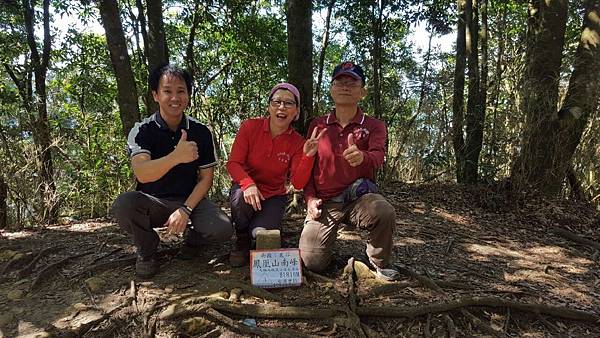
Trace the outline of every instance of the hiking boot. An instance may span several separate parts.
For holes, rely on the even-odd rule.
[[[157,261],[155,255],[147,257],[143,257],[138,255],[136,262],[136,276],[142,278],[148,278],[153,276],[159,271],[159,266]]]
[[[250,241],[250,237],[248,233],[244,232],[237,232],[236,237],[236,241],[230,253],[229,260],[231,267],[239,267],[243,266],[247,264],[249,260]]]
[[[177,259],[186,260],[191,260],[201,255],[201,248],[187,243],[184,243],[178,252],[176,256]]]
[[[399,279],[400,278],[400,274],[399,272],[393,265],[389,264],[388,265],[384,267],[380,267],[373,263],[373,262],[369,257],[369,261],[371,265],[376,269],[375,274],[376,278],[377,278],[384,281],[394,281]]]

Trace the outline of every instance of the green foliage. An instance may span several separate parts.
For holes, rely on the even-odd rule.
[[[373,47],[376,25],[381,10],[381,105],[389,136],[387,160],[383,177],[416,182],[433,176],[452,180],[454,161],[451,144],[454,53],[432,48],[428,67],[425,62],[426,51],[415,51],[408,38],[417,23],[425,26],[436,36],[447,33],[456,26],[456,1],[380,1],[353,0],[335,2],[319,97],[314,98],[322,114],[330,108],[329,85],[332,68],[342,60],[352,60],[364,66],[370,93],[361,105],[368,114],[373,112]],[[53,54],[47,80],[49,114],[58,197],[61,202],[61,215],[76,218],[93,218],[107,215],[114,197],[134,185],[116,103],[116,82],[107,52],[105,38],[101,33],[81,32],[74,23],[98,27],[98,15],[95,2],[53,1]],[[212,193],[215,198],[224,198],[231,181],[223,166],[241,120],[266,114],[266,94],[274,84],[287,79],[287,39],[284,1],[246,1],[242,0],[192,1],[163,0],[163,10],[168,47],[172,62],[191,68],[195,81],[190,114],[212,127],[221,161]],[[0,10],[0,63],[0,161],[9,189],[9,223],[23,225],[35,223],[36,167],[32,135],[33,116],[27,110],[17,86],[33,92],[31,70],[21,7],[18,2],[8,2]],[[480,172],[485,181],[501,180],[510,174],[511,159],[518,153],[523,119],[520,91],[525,63],[526,3],[519,1],[489,1],[489,80],[484,139]],[[147,66],[138,10],[134,0],[119,1],[142,113],[146,116]],[[586,131],[573,165],[589,192],[599,194],[596,179],[600,174],[593,159],[597,158],[597,127]],[[566,90],[581,27],[582,1],[571,2],[562,69],[562,92]],[[321,13],[314,17],[314,65],[318,60],[324,26]],[[325,11],[329,1],[321,0],[314,3],[315,11]],[[10,76],[6,67],[17,77],[17,85]],[[502,55],[497,55],[501,42],[505,45]]]

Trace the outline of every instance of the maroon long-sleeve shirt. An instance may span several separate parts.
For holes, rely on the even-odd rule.
[[[345,188],[359,178],[368,178],[374,181],[376,169],[382,166],[384,161],[387,132],[384,122],[365,115],[359,107],[356,116],[346,127],[342,127],[336,119],[335,110],[327,115],[316,118],[309,126],[308,135],[310,135],[315,127],[320,130],[326,127],[327,131],[322,137],[319,142],[313,173],[303,192],[307,201],[315,197],[326,201],[341,194]],[[364,160],[358,167],[351,167],[342,154],[348,147],[348,133],[353,133],[356,146],[364,153]]]

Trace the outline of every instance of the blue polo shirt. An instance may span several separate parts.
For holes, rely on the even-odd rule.
[[[171,153],[181,138],[181,130],[185,129],[187,133],[187,140],[197,142],[199,158],[189,163],[182,163],[175,166],[162,177],[156,181],[147,183],[142,183],[138,181],[136,190],[161,198],[185,198],[190,195],[198,180],[198,170],[211,167],[217,165],[217,157],[211,131],[196,119],[184,115],[176,131],[171,130],[158,112],[135,124],[128,135],[128,152],[130,157],[143,153],[149,154],[152,160],[163,157]]]

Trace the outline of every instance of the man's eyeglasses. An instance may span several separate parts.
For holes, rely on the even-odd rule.
[[[333,82],[333,86],[341,88],[344,87],[353,89],[356,88],[360,87],[362,85],[361,81],[348,81],[344,82],[335,80]]]
[[[270,102],[271,107],[275,108],[279,108],[281,105],[282,103],[285,108],[291,108],[296,106],[296,102],[292,101],[291,101],[272,100]]]

